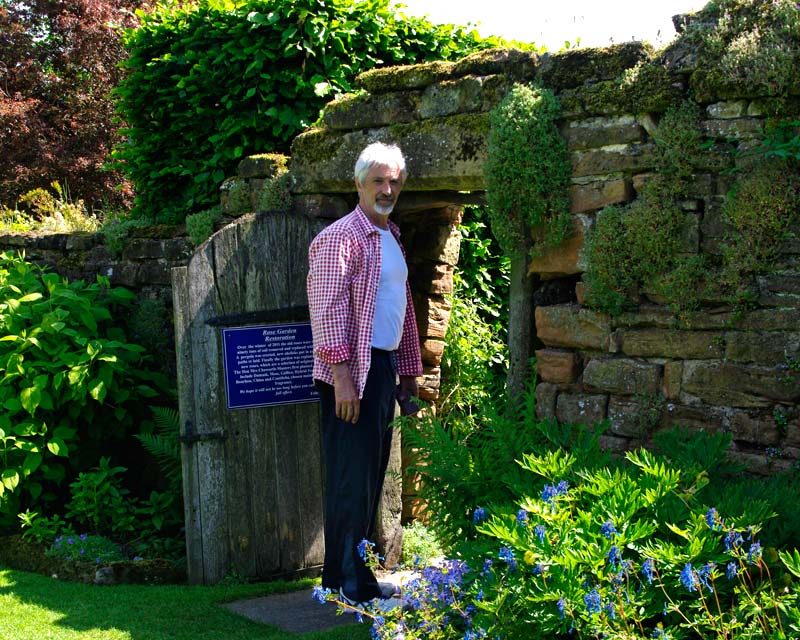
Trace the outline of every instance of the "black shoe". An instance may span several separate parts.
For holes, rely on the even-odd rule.
[[[385,600],[393,598],[396,598],[400,596],[400,590],[398,586],[392,583],[388,582],[378,582],[378,586],[380,590],[379,598]]]

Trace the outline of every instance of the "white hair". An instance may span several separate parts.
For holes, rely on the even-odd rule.
[[[400,148],[396,145],[388,145],[380,142],[376,142],[365,147],[359,156],[355,164],[354,175],[359,184],[363,185],[370,170],[374,166],[378,166],[397,167],[400,171],[404,183],[407,175],[405,159]]]

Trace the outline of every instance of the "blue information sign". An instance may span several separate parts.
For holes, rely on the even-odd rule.
[[[310,322],[289,324],[278,324],[222,329],[227,409],[234,409],[316,401],[319,397],[312,380],[313,352]]]

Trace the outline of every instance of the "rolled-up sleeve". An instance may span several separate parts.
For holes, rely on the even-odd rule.
[[[321,233],[312,243],[309,248],[309,268],[307,287],[315,356],[321,361],[327,364],[333,364],[351,359],[351,346],[348,341],[348,321],[350,310],[350,302],[351,254],[354,248],[353,242],[339,233]]]

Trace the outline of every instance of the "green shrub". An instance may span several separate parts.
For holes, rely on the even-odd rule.
[[[415,522],[410,525],[403,527],[402,564],[406,566],[428,566],[434,560],[443,556],[443,552],[441,547],[433,534],[426,526],[419,522]]]
[[[572,430],[545,424],[517,426],[518,437],[534,429],[541,437],[526,440],[531,453],[521,453],[509,439],[495,449],[488,464],[475,454],[476,444],[428,438],[429,452],[426,497],[435,501],[431,526],[454,533],[448,557],[457,558],[439,568],[429,567],[406,588],[402,620],[397,616],[373,617],[373,636],[392,639],[402,623],[407,638],[442,639],[496,637],[530,638],[607,637],[635,640],[649,638],[790,638],[800,631],[800,602],[797,590],[800,567],[795,531],[800,498],[796,480],[784,477],[775,483],[746,476],[728,460],[729,434],[675,432],[662,438],[663,455],[641,450],[612,462],[597,448],[597,436],[580,427]],[[489,418],[487,438],[496,438]],[[768,528],[783,519],[785,526]]]
[[[117,215],[112,215],[105,218],[100,230],[104,238],[104,246],[112,255],[119,256],[123,253],[133,229],[149,227],[148,221]]]
[[[99,564],[121,561],[126,558],[117,544],[102,536],[82,534],[66,533],[56,537],[53,543],[46,552],[47,556],[69,561],[88,562]]]
[[[110,287],[107,279],[99,276],[96,283],[68,282],[45,269],[26,262],[23,257],[4,252],[0,256],[0,389],[0,478],[0,514],[11,515],[32,506],[44,512],[59,499],[59,486],[97,462],[103,451],[126,436],[146,410],[144,400],[158,395],[157,389],[167,389],[165,378],[147,370],[142,347],[127,342],[123,331],[115,326],[114,319],[133,303],[134,295],[123,288]]]
[[[560,105],[551,90],[526,86],[517,84],[490,115],[490,130],[487,142],[487,158],[485,166],[486,189],[492,229],[504,253],[509,256],[524,255],[532,248],[541,249],[540,243],[558,245],[566,237],[569,226],[569,185],[571,174],[571,165],[565,142],[556,125]]]
[[[97,231],[100,227],[100,223],[96,216],[88,212],[83,200],[72,201],[67,190],[57,181],[50,184],[55,194],[39,187],[20,196],[19,203],[24,206],[20,211],[19,206],[13,210],[4,206],[0,208],[0,228],[11,231],[69,232],[80,231]]]
[[[187,214],[205,209],[217,202],[219,186],[244,156],[273,151],[286,152],[293,137],[318,119],[321,108],[335,95],[351,91],[357,74],[375,67],[460,58],[473,51],[502,43],[497,39],[482,39],[475,31],[451,25],[433,25],[425,19],[401,16],[388,0],[295,0],[289,3],[282,0],[204,0],[194,3],[161,3],[149,14],[139,13],[141,26],[126,32],[125,43],[131,55],[123,64],[127,74],[117,90],[120,110],[128,124],[125,141],[115,152],[115,159],[136,185],[135,216],[160,222],[181,223]]]
[[[221,216],[221,211],[219,205],[194,214],[186,215],[186,226],[187,234],[193,245],[198,246],[207,240],[214,232],[215,228],[215,224]]]

